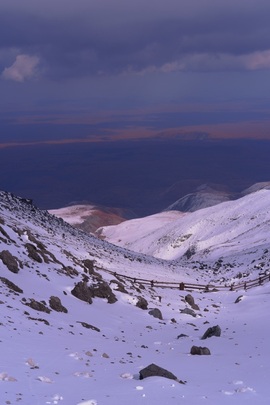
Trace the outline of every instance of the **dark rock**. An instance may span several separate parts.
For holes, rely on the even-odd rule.
[[[146,299],[140,296],[139,295],[138,300],[136,304],[137,307],[141,309],[146,310],[148,309],[148,303]]]
[[[221,328],[217,325],[213,327],[209,327],[202,337],[201,339],[203,340],[214,336],[219,337],[221,336]]]
[[[237,300],[236,298],[235,303],[238,303],[242,301],[243,297],[243,295],[239,295],[241,296],[237,297]]]
[[[94,260],[86,259],[82,261],[85,267],[85,272],[86,272],[91,275],[97,277],[95,278],[101,280],[102,278],[101,274],[95,271],[94,266],[95,266],[95,262]]]
[[[76,321],[78,322],[76,323],[80,323],[84,328],[90,329],[95,331],[100,332],[100,329],[92,325],[85,322]]]
[[[177,336],[177,339],[184,338],[184,337],[188,337],[189,336],[185,334],[181,334]]]
[[[49,302],[50,308],[58,312],[62,312],[67,313],[68,311],[62,304],[60,298],[59,298],[56,296],[51,296],[49,300]]]
[[[28,252],[28,256],[33,260],[39,263],[42,263],[43,261],[40,255],[38,254],[37,249],[33,244],[27,243],[26,242],[25,246]]]
[[[51,324],[45,319],[39,318],[34,318],[29,316],[28,319],[31,320],[41,322],[48,326]]]
[[[0,254],[0,258],[2,261],[10,271],[14,273],[18,273],[19,271],[19,265],[18,267],[19,260],[14,256],[7,250],[3,250]]]
[[[105,298],[107,299],[108,303],[112,304],[118,301],[115,295],[109,285],[106,281],[102,280],[97,282],[99,283],[89,286],[92,296],[92,297]]]
[[[77,298],[90,304],[92,304],[92,292],[86,282],[80,281],[82,282],[77,283],[71,292],[71,294]]]
[[[24,304],[26,305],[37,311],[48,313],[52,312],[51,311],[46,305],[41,302],[39,302],[34,299],[30,299],[30,302]]]
[[[150,364],[150,365],[143,369],[139,372],[140,378],[141,380],[149,377],[156,376],[162,377],[174,380],[178,380],[176,376],[172,373],[165,369],[158,366],[154,364]]]
[[[193,346],[192,347],[190,351],[190,354],[193,355],[209,355],[211,354],[209,349],[207,347],[203,347]]]
[[[187,294],[185,297],[185,301],[190,305],[193,310],[199,310],[199,307],[196,303],[195,305],[195,301],[192,295],[191,294]]]
[[[194,317],[196,317],[196,314],[192,309],[188,308],[184,308],[186,309],[181,310],[183,309],[180,310],[181,313],[193,316]]]
[[[0,279],[9,289],[14,291],[18,293],[23,293],[23,290],[16,285],[12,282],[4,277],[0,277]]]
[[[163,320],[162,314],[160,310],[157,308],[153,308],[155,309],[151,309],[148,313],[152,316],[158,319]]]

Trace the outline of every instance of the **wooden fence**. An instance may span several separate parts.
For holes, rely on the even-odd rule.
[[[134,277],[129,276],[98,267],[94,266],[99,270],[104,271],[113,275],[117,278],[130,280],[134,284],[139,284],[149,286],[153,288],[166,288],[193,291],[195,290],[207,292],[222,291],[229,291],[248,290],[255,287],[263,285],[265,283],[270,281],[270,273],[267,271],[262,275],[252,280],[244,281],[237,283],[218,285],[212,283],[206,284],[196,284],[188,283],[180,281],[178,282],[164,281],[152,280]]]

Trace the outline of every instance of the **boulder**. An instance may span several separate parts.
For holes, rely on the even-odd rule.
[[[67,313],[68,311],[62,304],[60,298],[59,298],[56,296],[51,296],[49,300],[49,304],[51,309],[55,310],[57,312],[62,312]]]
[[[219,337],[221,336],[221,330],[220,326],[216,325],[217,326],[209,327],[207,330],[204,334],[201,339],[203,340],[214,336]]]
[[[193,346],[192,347],[190,351],[190,354],[193,355],[209,355],[211,354],[209,349],[207,347],[203,347]]]
[[[163,320],[163,317],[161,311],[157,308],[153,308],[155,309],[151,309],[148,313],[152,316],[158,319]]]
[[[191,294],[187,294],[185,297],[185,301],[190,305],[193,310],[199,310],[199,307],[196,303],[195,305],[195,301],[192,295]]]
[[[103,280],[101,281],[99,281],[95,284],[94,284],[89,287],[93,298],[95,297],[102,298],[106,298],[108,302],[108,303],[112,304],[118,301],[117,300],[117,299],[111,288],[107,282]]]
[[[141,296],[140,297],[139,295],[138,300],[136,304],[137,307],[141,309],[146,310],[148,309],[148,303],[146,299]]]
[[[140,371],[139,374],[141,380],[149,377],[156,376],[162,377],[174,380],[178,380],[176,376],[172,373],[165,369],[160,367],[153,363],[148,366]]]
[[[194,317],[196,317],[196,313],[194,312],[195,311],[189,308],[184,308],[186,309],[181,310],[183,309],[180,310],[181,313],[193,316]]]
[[[90,304],[92,304],[92,292],[86,282],[85,282],[82,281],[77,283],[71,292],[71,294],[77,298]]]

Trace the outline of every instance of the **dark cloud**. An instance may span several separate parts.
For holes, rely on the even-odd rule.
[[[239,0],[222,2],[214,0],[175,1],[153,0],[132,2],[124,0],[96,0],[92,1],[76,0],[64,0],[40,2],[25,0],[5,1],[0,4],[0,48],[7,55],[8,49],[13,56],[16,49],[17,55],[21,54],[38,57],[43,74],[55,79],[57,78],[136,73],[144,73],[156,71],[168,72],[182,70],[263,69],[270,67],[270,2],[265,0]],[[2,69],[8,68],[14,63],[14,59],[0,56]]]

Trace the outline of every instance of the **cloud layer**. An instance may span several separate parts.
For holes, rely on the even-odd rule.
[[[50,78],[129,74],[138,73],[142,74],[156,71],[167,73],[178,70],[197,71],[269,69],[270,39],[270,2],[265,0],[239,0],[222,2],[214,0],[181,0],[153,0],[132,2],[124,0],[91,0],[65,0],[38,2],[31,0],[20,1],[16,0],[12,2],[5,0],[0,4],[0,49],[12,52],[17,48],[20,56],[41,54],[44,71]],[[20,61],[16,61],[13,72]]]

